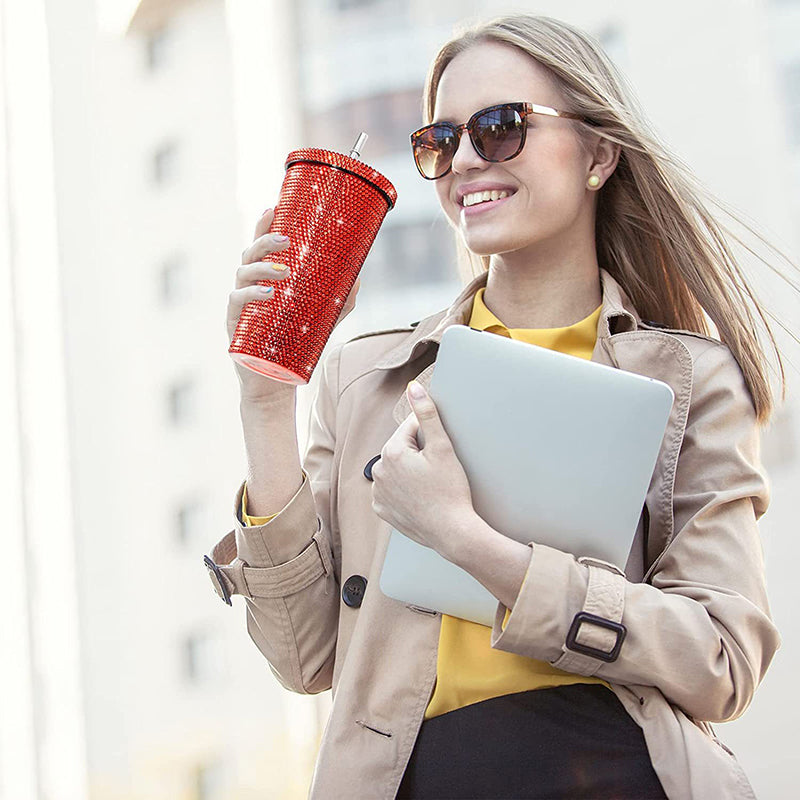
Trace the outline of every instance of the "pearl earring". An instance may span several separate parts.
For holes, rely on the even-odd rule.
[[[588,178],[588,183],[591,188],[595,188],[599,185],[600,181],[600,177],[593,174]]]

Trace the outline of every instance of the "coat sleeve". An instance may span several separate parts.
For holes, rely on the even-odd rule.
[[[491,639],[493,647],[549,662],[567,671],[599,677],[618,684],[653,686],[690,716],[710,722],[732,720],[745,711],[780,642],[771,618],[765,589],[763,555],[756,522],[768,504],[768,487],[758,458],[759,436],[753,408],[740,371],[728,348],[718,345],[704,352],[697,360],[689,414],[675,474],[673,500],[675,534],[653,566],[645,583],[634,583],[597,562],[534,543],[527,572],[515,604],[503,628],[506,607],[499,605]],[[575,622],[581,612],[622,623],[627,631],[615,660],[600,659],[591,650],[575,651],[575,643],[610,654],[619,637],[615,631],[586,617]],[[571,627],[576,636],[566,645]]]
[[[337,570],[334,563],[331,528],[331,480],[334,450],[339,361],[343,345],[339,345],[324,359],[320,384],[312,406],[308,444],[303,461],[303,482],[295,495],[281,511],[264,524],[245,526],[240,519],[244,482],[240,485],[234,500],[234,529],[213,548],[212,558],[218,565],[230,594],[240,593],[245,597],[247,629],[250,637],[267,660],[272,671],[285,688],[304,694],[318,693],[331,687],[338,628],[339,596]]]

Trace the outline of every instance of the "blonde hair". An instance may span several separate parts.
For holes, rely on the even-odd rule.
[[[622,285],[640,315],[675,328],[710,335],[706,315],[715,325],[721,340],[729,347],[743,374],[759,423],[768,421],[775,403],[769,381],[769,363],[757,334],[757,321],[770,340],[780,372],[781,386],[786,386],[783,364],[765,313],[730,249],[722,232],[742,242],[726,227],[712,219],[703,198],[722,209],[774,251],[780,252],[740,217],[715,198],[659,139],[652,129],[627,82],[594,38],[569,24],[551,17],[520,14],[505,16],[465,28],[441,47],[428,72],[423,98],[424,122],[432,122],[438,87],[444,69],[455,56],[480,42],[501,42],[521,50],[549,71],[566,102],[564,109],[581,114],[589,122],[571,121],[580,136],[598,135],[621,145],[619,162],[597,197],[596,240],[598,263]],[[475,257],[457,236],[461,276],[467,280],[488,269],[490,256]]]

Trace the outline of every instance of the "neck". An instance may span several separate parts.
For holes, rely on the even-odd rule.
[[[590,253],[548,252],[542,247],[534,254],[524,251],[492,256],[484,296],[485,305],[509,328],[552,328],[569,326],[583,319],[594,311],[602,300],[600,276],[595,250],[593,245]]]

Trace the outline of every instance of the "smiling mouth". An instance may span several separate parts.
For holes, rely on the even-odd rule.
[[[511,196],[513,193],[507,190],[492,190],[488,191],[478,192],[467,194],[461,199],[461,205],[465,208],[484,203],[493,202]]]

